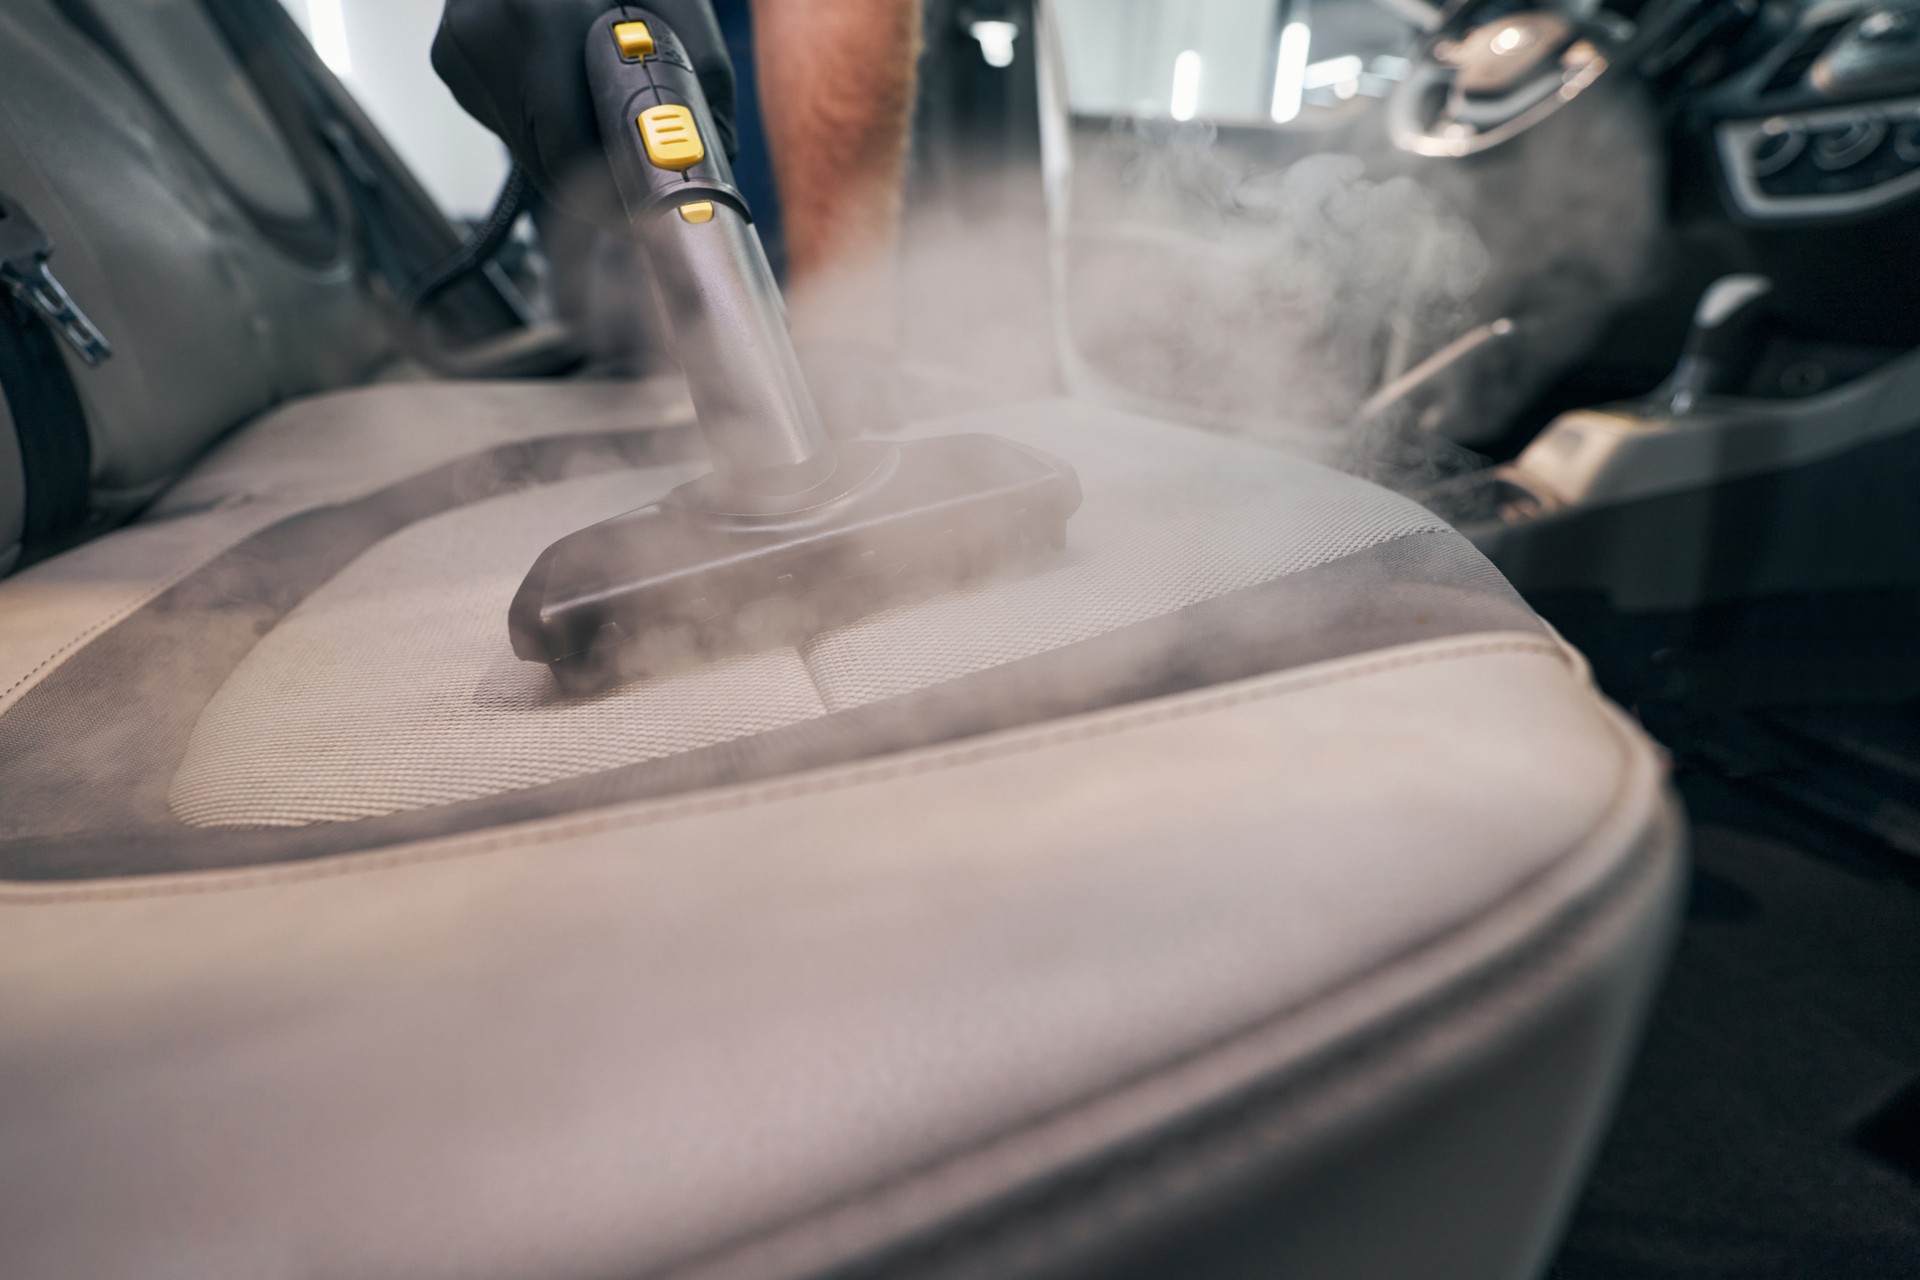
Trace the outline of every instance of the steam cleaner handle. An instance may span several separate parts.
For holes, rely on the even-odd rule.
[[[547,202],[573,216],[624,234],[627,222],[608,169],[591,93],[581,72],[582,40],[611,0],[442,0],[441,20],[430,51],[433,68],[462,108],[502,139]],[[735,141],[736,90],[734,69],[711,0],[641,0],[673,27],[704,91],[729,156]]]
[[[608,161],[667,322],[670,346],[685,375],[702,430],[719,471],[751,490],[774,493],[803,489],[832,471],[833,454],[786,329],[784,306],[746,203],[734,183],[710,110],[682,43],[662,17],[640,6],[622,5],[603,14],[590,29],[585,50],[587,76]]]

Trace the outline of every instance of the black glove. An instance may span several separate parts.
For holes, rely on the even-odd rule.
[[[565,211],[624,233],[626,224],[598,132],[584,67],[586,35],[592,23],[614,6],[603,0],[445,0],[442,20],[432,47],[432,65],[463,108],[502,139],[538,189]],[[682,42],[700,82],[729,158],[736,152],[734,73],[710,0],[648,0],[644,7],[665,21]]]

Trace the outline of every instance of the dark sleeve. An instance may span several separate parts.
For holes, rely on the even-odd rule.
[[[431,50],[434,68],[462,107],[503,140],[537,187],[564,210],[612,226],[624,225],[600,141],[584,72],[584,39],[595,20],[612,7],[661,19],[681,38],[695,69],[730,157],[736,150],[734,73],[709,0],[650,0],[644,5],[609,6],[604,0],[445,0],[442,20]]]

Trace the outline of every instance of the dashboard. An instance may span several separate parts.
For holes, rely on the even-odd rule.
[[[1767,55],[1702,98],[1735,213],[1752,222],[1839,220],[1876,214],[1920,196],[1920,3],[1843,2],[1808,8]]]

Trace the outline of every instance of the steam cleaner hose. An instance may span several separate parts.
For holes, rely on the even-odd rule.
[[[506,244],[529,199],[531,185],[523,169],[516,163],[511,167],[488,215],[460,247],[416,278],[399,299],[403,314],[414,317],[426,309],[444,292],[490,262]]]

